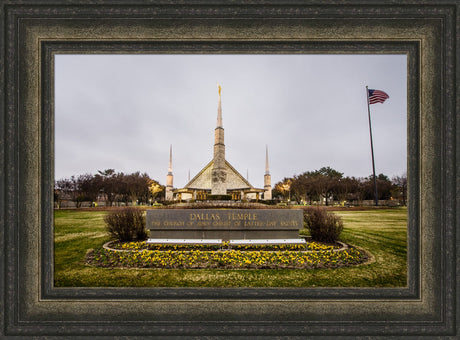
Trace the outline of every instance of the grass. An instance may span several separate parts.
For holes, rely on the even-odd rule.
[[[88,249],[95,249],[110,240],[105,231],[104,218],[106,211],[56,210],[55,215],[55,287],[62,287],[316,287],[405,287],[407,283],[407,254],[406,250],[407,236],[407,208],[393,208],[358,211],[336,211],[344,220],[344,229],[341,235],[341,240],[367,250],[373,257],[373,262],[359,266],[328,269],[194,269],[141,269],[101,268],[89,266],[85,262],[85,255]]]

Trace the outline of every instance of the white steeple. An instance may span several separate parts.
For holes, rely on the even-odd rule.
[[[168,174],[172,174],[172,145],[170,145],[170,156],[169,161]]]
[[[224,195],[227,193],[226,178],[227,176],[225,164],[225,154],[224,135],[224,131],[222,121],[221,93],[221,87],[218,83],[218,91],[219,95],[218,104],[217,121],[217,125],[215,131],[215,136],[214,153],[212,173],[212,182],[211,195]]]
[[[267,200],[271,200],[272,198],[271,178],[271,176],[269,170],[268,148],[268,145],[266,145],[266,159],[265,166],[264,185],[264,199]]]
[[[220,85],[218,83],[218,91],[219,95],[218,100],[218,105],[217,122],[217,128],[223,128],[222,115],[221,98],[221,89],[222,89]]]
[[[170,151],[169,164],[167,177],[166,181],[165,198],[168,201],[173,200],[173,182],[172,163],[172,145],[170,145]]]
[[[269,166],[268,151],[268,145],[266,145],[266,157],[265,170],[265,174],[269,174]]]

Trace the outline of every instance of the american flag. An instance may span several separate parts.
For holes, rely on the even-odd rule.
[[[390,97],[384,92],[380,90],[368,89],[369,104],[382,103],[387,99]]]

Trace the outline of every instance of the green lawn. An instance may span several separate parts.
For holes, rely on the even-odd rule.
[[[340,211],[334,212],[343,217],[344,229],[341,240],[364,249],[372,254],[373,259],[371,263],[353,267],[330,269],[298,270],[294,269],[229,270],[215,269],[112,269],[91,267],[85,264],[84,258],[88,249],[97,248],[109,240],[105,232],[103,218],[106,213],[102,211],[60,210],[55,211],[55,287],[62,287],[315,287],[405,287],[407,283],[406,243],[407,239],[407,208],[401,208],[355,211]]]

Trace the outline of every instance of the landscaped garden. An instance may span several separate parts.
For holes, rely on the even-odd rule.
[[[192,269],[214,268],[231,269],[277,269],[284,268],[299,269],[332,268],[358,264],[363,262],[367,259],[366,252],[354,248],[333,249],[336,247],[310,242],[305,245],[281,245],[257,247],[251,246],[236,247],[236,249],[214,249],[202,250],[203,245],[198,247],[176,245],[165,247],[173,249],[166,249],[162,246],[152,246],[157,249],[151,250],[145,242],[122,243],[121,249],[105,248],[100,248],[87,254],[87,262],[93,265],[103,267],[142,268],[164,268],[169,269],[173,268]]]
[[[345,209],[334,212],[343,220],[343,229],[339,240],[352,246],[344,248],[321,242],[310,242],[305,245],[284,245],[261,248],[244,246],[228,249],[227,245],[213,249],[200,246],[168,246],[148,245],[141,241],[135,242],[111,243],[109,247],[101,247],[111,240],[107,233],[104,221],[107,211],[91,210],[56,210],[55,215],[55,286],[60,287],[121,287],[290,287],[311,287],[315,286],[346,287],[397,287],[406,286],[407,267],[406,263],[407,221],[407,209],[402,208],[370,209],[355,211]],[[300,234],[310,234],[305,228]]]

